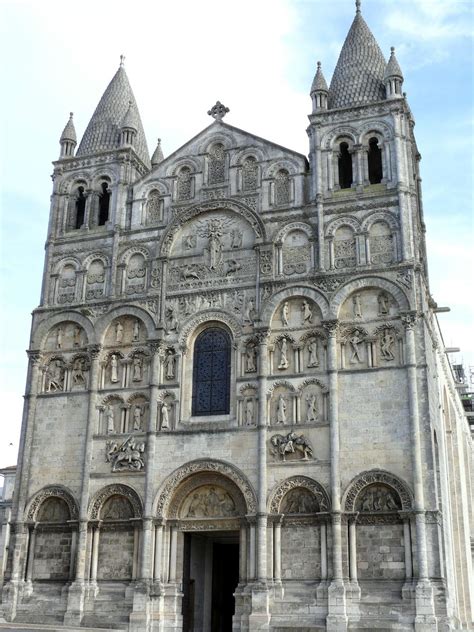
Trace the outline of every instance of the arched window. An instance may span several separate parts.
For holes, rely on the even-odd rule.
[[[214,146],[209,153],[208,172],[208,184],[217,184],[225,181],[225,150],[223,145],[219,143]]]
[[[76,209],[75,218],[75,223],[74,228],[77,229],[81,228],[84,223],[85,211],[86,201],[86,197],[84,193],[84,186],[79,186],[77,190],[77,195],[75,205],[75,211]]]
[[[383,177],[382,160],[381,150],[378,144],[378,139],[374,137],[369,140],[368,162],[369,180],[370,184],[376,184],[381,182]]]
[[[230,410],[230,353],[231,343],[229,334],[221,328],[214,327],[205,330],[197,338],[194,347],[193,382],[192,411],[193,416],[217,415],[228,414]]]
[[[190,167],[185,166],[180,169],[177,178],[177,199],[178,201],[190,199],[192,196],[192,177]]]
[[[162,217],[162,213],[163,201],[160,195],[160,190],[154,189],[149,193],[146,205],[146,221],[150,224],[155,223],[161,221]]]
[[[289,173],[286,169],[282,169],[276,174],[275,181],[275,204],[278,205],[288,204],[290,201],[290,187],[291,183]]]
[[[349,151],[349,147],[346,142],[342,142],[339,147],[340,151],[339,153],[338,160],[339,184],[341,189],[346,189],[351,187],[353,180],[352,157]]]
[[[101,187],[102,191],[99,195],[99,210],[98,225],[101,226],[105,225],[109,218],[110,191],[108,189],[108,182],[102,182]]]
[[[246,158],[242,165],[242,189],[245,191],[255,190],[258,185],[258,168],[256,160],[253,156],[248,156],[250,157]]]

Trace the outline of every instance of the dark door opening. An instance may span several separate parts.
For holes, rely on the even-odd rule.
[[[238,534],[233,532],[216,532],[212,533],[185,534],[184,545],[183,590],[183,632],[232,632],[232,620],[235,610],[235,602],[234,593],[239,581],[239,553]]]

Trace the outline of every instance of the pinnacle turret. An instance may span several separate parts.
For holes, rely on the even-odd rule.
[[[119,148],[123,140],[121,132],[124,122],[131,122],[132,126],[137,129],[133,141],[133,148],[146,167],[150,165],[149,153],[143,128],[138,109],[123,63],[123,57],[121,57],[121,64],[104,93],[87,127],[76,154],[82,156]]]
[[[310,93],[313,103],[313,113],[321,109],[327,109],[328,103],[328,92],[329,92],[327,83],[321,68],[321,62],[317,61],[317,70],[312,84]]]
[[[156,166],[161,163],[164,159],[163,150],[162,152],[161,143],[161,138],[158,138],[157,145],[155,150],[152,156],[151,161],[152,166]]]
[[[60,140],[61,149],[60,154],[60,158],[72,157],[74,155],[74,151],[77,144],[77,138],[75,129],[73,121],[73,114],[71,111],[70,117],[61,135]]]
[[[402,96],[403,74],[395,54],[395,49],[392,45],[391,50],[391,54],[384,73],[384,80],[387,98],[397,98]]]

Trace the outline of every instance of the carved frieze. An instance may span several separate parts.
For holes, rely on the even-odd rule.
[[[106,462],[111,464],[111,472],[134,471],[139,471],[145,468],[144,458],[145,446],[145,442],[138,442],[131,434],[126,440],[121,443],[114,441],[106,441],[105,458]]]
[[[275,434],[270,439],[271,447],[271,454],[284,462],[288,460],[301,460],[306,461],[313,458],[313,449],[311,444],[307,438],[302,434],[298,436],[295,432],[291,431],[287,435]]]

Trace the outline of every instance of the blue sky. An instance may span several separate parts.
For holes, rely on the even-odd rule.
[[[226,121],[307,155],[307,115],[312,108],[308,94],[318,59],[329,82],[355,10],[353,0],[229,0],[219,3],[211,0],[168,2],[84,0],[80,4],[64,1],[0,0],[0,46],[3,76],[1,169],[2,411],[2,430],[0,434],[0,467],[15,462],[21,417],[31,313],[39,300],[51,186],[52,161],[59,156],[58,139],[71,111],[80,137],[100,97],[118,67],[120,54],[126,54],[126,67],[139,107],[151,152],[159,135],[166,156],[211,122],[206,112],[219,99],[231,109]],[[456,358],[474,366],[474,344],[472,339],[473,145],[473,2],[469,0],[362,0],[362,13],[387,57],[393,44],[405,77],[404,89],[416,120],[415,132],[422,159],[423,192],[432,294],[439,305],[450,305],[452,313],[440,315],[446,344],[463,348]]]

